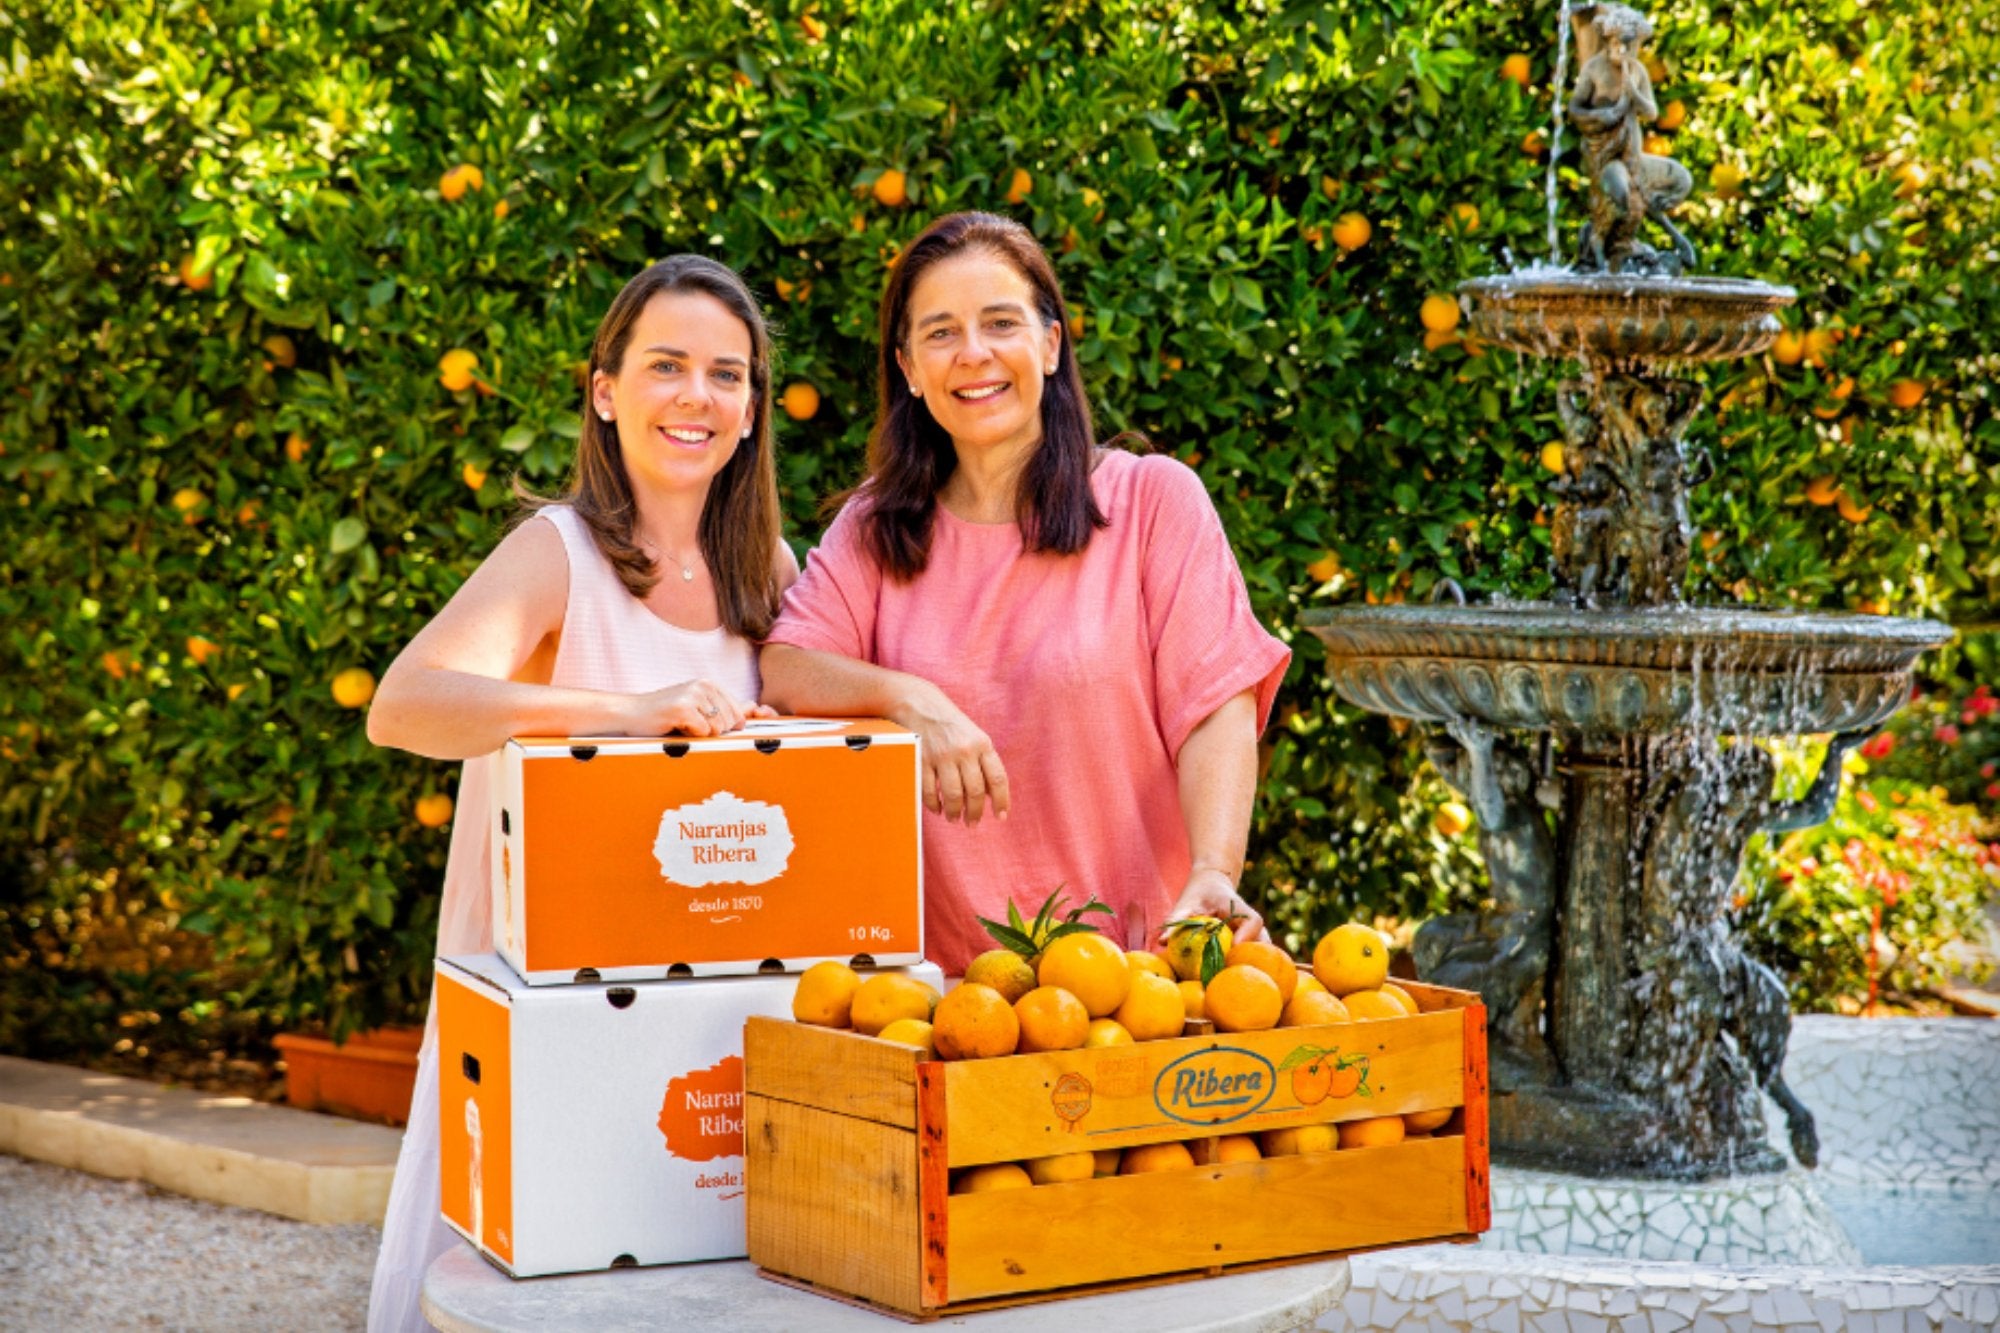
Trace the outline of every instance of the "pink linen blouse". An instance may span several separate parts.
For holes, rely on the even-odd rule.
[[[1027,916],[1060,884],[1073,907],[1095,892],[1117,915],[1088,917],[1124,948],[1149,948],[1192,867],[1175,766],[1182,743],[1218,707],[1248,688],[1256,691],[1259,730],[1264,726],[1291,652],[1258,623],[1217,513],[1198,475],[1171,456],[1103,452],[1091,482],[1108,523],[1077,556],[1025,552],[1017,525],[968,523],[938,506],[926,571],[905,584],[887,578],[862,545],[857,501],[843,507],[788,595],[768,642],[840,654],[931,680],[989,735],[1007,771],[1012,804],[1005,822],[988,815],[972,828],[924,813],[926,953],[951,974],[994,944],[975,918],[1005,919],[1010,897]]]

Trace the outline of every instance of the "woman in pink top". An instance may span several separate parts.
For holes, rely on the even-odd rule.
[[[464,762],[440,917],[439,954],[481,953],[492,948],[487,832],[494,751],[517,734],[719,734],[772,711],[760,706],[755,641],[767,633],[798,567],[780,537],[771,436],[768,336],[756,303],[735,273],[707,258],[680,255],[649,267],[622,289],[596,332],[574,476],[563,502],[530,501],[531,517],[516,526],[390,667],[373,702],[367,726],[374,743]],[[455,1238],[439,1219],[436,1027],[433,1010],[389,1206],[370,1304],[370,1330],[424,1329],[417,1301],[425,1269]]]
[[[1056,278],[1045,253],[1017,222],[969,212],[936,221],[899,259],[880,307],[879,405],[866,479],[842,509],[789,594],[762,656],[766,700],[787,712],[886,715],[921,735],[924,765],[927,954],[953,973],[992,944],[975,918],[1004,919],[1009,898],[1030,912],[1059,883],[1076,903],[1093,892],[1116,911],[1112,934],[1125,948],[1151,948],[1164,921],[1196,913],[1240,919],[1239,939],[1261,936],[1261,919],[1237,894],[1256,779],[1256,744],[1290,654],[1258,624],[1218,517],[1198,476],[1176,460],[1097,447]]]

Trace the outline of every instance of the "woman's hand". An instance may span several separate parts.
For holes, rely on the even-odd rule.
[[[1185,887],[1168,914],[1168,922],[1196,916],[1206,916],[1224,920],[1230,927],[1236,943],[1267,939],[1262,916],[1239,895],[1229,876],[1220,870],[1197,868],[1191,872]]]
[[[1006,771],[989,737],[940,690],[924,681],[904,706],[891,712],[892,719],[918,734],[923,762],[923,798],[926,808],[951,820],[962,820],[969,827],[978,823],[989,800],[995,816],[1004,820],[1011,805]]]
[[[628,734],[652,736],[673,733],[695,736],[713,736],[740,729],[747,718],[776,716],[774,711],[761,705],[739,703],[715,683],[700,678],[632,697],[625,730]]]

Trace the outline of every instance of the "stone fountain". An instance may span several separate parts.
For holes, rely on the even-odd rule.
[[[1658,114],[1638,51],[1652,29],[1634,9],[1607,3],[1571,10],[1581,64],[1565,117],[1578,131],[1592,196],[1572,267],[1473,280],[1459,288],[1475,337],[1522,353],[1579,362],[1580,373],[1557,389],[1565,444],[1552,527],[1557,597],[1546,603],[1351,606],[1306,614],[1304,624],[1325,642],[1331,684],[1348,703],[1431,725],[1430,758],[1476,811],[1493,907],[1426,923],[1413,948],[1425,979],[1480,990],[1489,1010],[1493,1149],[1503,1162],[1591,1175],[1688,1180],[1784,1168],[1766,1133],[1764,1094],[1784,1109],[1793,1155],[1810,1167],[1818,1152],[1812,1112],[1786,1089],[1780,1073],[1791,1024],[1784,984],[1732,940],[1724,915],[1747,841],[1760,831],[1810,827],[1831,814],[1845,753],[1908,699],[1914,661],[1953,632],[1929,621],[1683,605],[1682,588],[1691,545],[1686,493],[1713,471],[1683,445],[1703,390],[1683,373],[1699,362],[1756,355],[1774,339],[1792,288],[1694,273],[1696,250],[1669,217],[1692,189],[1684,167],[1643,150],[1643,123]],[[1775,798],[1773,761],[1755,737],[1831,733],[1824,765],[1801,800]],[[1664,251],[1641,238],[1650,223],[1668,237]]]

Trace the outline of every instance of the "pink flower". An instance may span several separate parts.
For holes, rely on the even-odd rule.
[[[1946,722],[1934,729],[1933,736],[1939,742],[1948,746],[1956,744],[1960,738],[1960,732],[1957,726]]]
[[[1878,760],[1885,758],[1892,753],[1895,747],[1895,736],[1885,730],[1871,738],[1862,745],[1860,752],[1865,759]]]
[[[1981,766],[1980,771],[1981,776],[1989,779],[1996,776],[1996,771],[2000,771],[2000,765],[1993,761],[1989,761]]]
[[[1977,724],[1981,713],[1969,707],[1961,711],[1961,722],[1966,726],[1971,726]]]
[[[1873,814],[1879,810],[1879,802],[1873,794],[1865,790],[1855,792],[1855,800],[1862,809]]]

